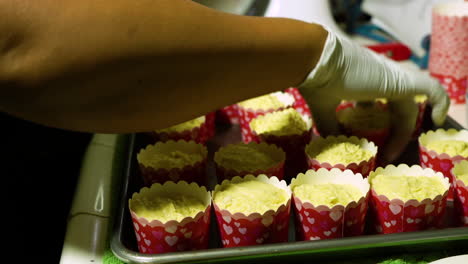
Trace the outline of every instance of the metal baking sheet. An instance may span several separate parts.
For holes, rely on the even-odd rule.
[[[289,231],[289,242],[283,243],[231,248],[221,248],[215,213],[212,213],[209,249],[183,252],[159,254],[145,254],[139,253],[128,207],[128,200],[134,192],[138,192],[142,185],[142,181],[136,161],[136,153],[147,144],[147,138],[142,134],[133,134],[131,137],[126,158],[127,162],[120,200],[114,220],[114,228],[111,239],[111,249],[118,258],[128,263],[242,263],[275,262],[279,263],[326,258],[335,260],[378,255],[396,253],[403,253],[463,248],[468,252],[468,227],[452,227],[452,218],[446,217],[447,228],[442,229],[381,235],[366,235],[335,239],[312,241],[295,241],[294,222],[294,214],[292,210]],[[237,126],[218,128],[215,138],[206,144],[212,157],[215,150],[221,146],[230,143],[240,141],[240,132]],[[394,164],[405,163],[410,165],[419,163],[417,141],[412,141],[400,157]],[[214,167],[211,161],[206,172],[210,176],[209,189],[217,183],[214,176]],[[464,129],[458,123],[449,117],[443,127],[447,129],[449,128]],[[422,125],[425,130],[432,129],[432,124],[427,121]],[[451,214],[453,208],[450,202],[447,209],[447,217]]]

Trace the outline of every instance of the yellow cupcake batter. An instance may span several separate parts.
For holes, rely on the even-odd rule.
[[[147,167],[168,169],[173,168],[182,168],[188,165],[192,165],[203,160],[204,156],[200,153],[187,153],[176,150],[166,153],[159,152],[147,153],[152,155],[139,155],[139,162]]]
[[[236,212],[240,212],[246,215],[256,212],[262,214],[269,210],[277,210],[281,205],[286,203],[290,197],[286,191],[270,184],[254,180],[248,180],[240,182],[227,184],[218,191],[214,193],[213,201],[222,209],[228,210],[232,213]]]
[[[197,127],[200,127],[205,121],[205,116],[202,116],[197,118],[180,124],[167,128],[159,130],[156,130],[157,133],[160,133],[164,132],[168,133],[173,132],[180,132],[188,130],[191,130]]]
[[[250,126],[253,131],[257,134],[267,134],[279,136],[290,135],[300,135],[308,130],[307,124],[296,110],[292,108],[289,108],[284,110],[275,112],[262,116],[257,117],[250,122]]]
[[[268,94],[262,96],[253,98],[239,103],[239,107],[240,106],[246,109],[254,109],[252,110],[263,109],[265,110],[270,109],[277,109],[285,106],[284,103],[279,100],[278,97],[273,94]]]
[[[460,180],[462,180],[465,185],[468,185],[468,174],[463,174],[459,175],[456,175],[456,178]]]
[[[143,217],[149,220],[158,220],[164,223],[165,222],[172,220],[180,221],[187,217],[195,217],[198,212],[206,210],[202,201],[200,201],[193,197],[185,195],[177,194],[172,197],[168,196],[140,196],[132,199],[130,203],[130,209],[140,217]]]
[[[426,145],[427,148],[436,152],[440,154],[442,153],[446,153],[450,156],[455,156],[460,155],[464,157],[468,157],[468,142],[463,141],[459,140],[433,140],[435,141],[428,142],[427,147]]]
[[[334,141],[322,142],[322,144],[317,144],[312,147],[307,148],[308,155],[322,163],[326,162],[332,164],[343,164],[358,163],[369,160],[373,155],[372,151],[366,150],[361,148],[361,146],[355,143],[337,140]]]
[[[226,146],[222,148],[217,152],[215,153],[214,160],[218,165],[223,167],[227,169],[232,169],[238,171],[254,171],[260,169],[267,169],[272,167],[281,161],[281,159],[275,158],[272,154],[267,152],[252,145],[236,144]]]
[[[355,129],[379,129],[386,128],[390,126],[390,112],[378,109],[372,105],[370,106],[359,106],[355,108],[351,108],[345,109],[339,112],[338,117],[338,121],[348,127]]]
[[[357,202],[360,198],[364,196],[360,190],[356,187],[352,185],[348,184],[335,184],[331,183],[329,184],[303,184],[295,187],[293,190],[294,195],[299,198],[303,202],[307,201],[314,205],[314,206],[325,205],[330,208],[338,204],[345,206],[353,201]]]
[[[375,190],[378,195],[384,195],[390,199],[400,199],[404,201],[414,199],[421,201],[427,198],[434,199],[437,195],[441,195],[447,190],[439,178],[435,177],[422,177],[395,175],[377,175],[370,180],[371,188]]]

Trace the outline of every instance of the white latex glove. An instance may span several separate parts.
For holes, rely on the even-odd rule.
[[[446,117],[450,103],[449,98],[444,89],[437,81],[418,71],[411,72],[404,69],[395,62],[334,33],[329,31],[328,36],[320,60],[304,82],[299,86],[300,90],[310,107],[318,130],[322,135],[338,134],[339,130],[335,112],[336,107],[342,100],[371,101],[377,98],[388,98],[393,119],[392,130],[388,143],[382,153],[383,162],[390,162],[397,158],[405,148],[410,139],[415,126],[418,110],[413,97],[419,94],[426,94],[432,107],[432,119],[437,126],[442,125]]]

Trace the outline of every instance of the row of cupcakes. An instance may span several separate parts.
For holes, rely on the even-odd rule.
[[[268,243],[287,242],[290,214],[294,211],[296,241],[326,239],[362,235],[367,222],[377,233],[384,234],[422,230],[442,227],[449,185],[448,179],[440,173],[428,168],[424,169],[417,165],[411,167],[401,163],[399,166],[390,165],[384,168],[380,167],[370,173],[368,178],[348,170],[331,169],[308,170],[305,174],[298,174],[289,185],[275,177],[247,175],[243,177],[236,176],[217,185],[212,192],[194,183],[189,184],[185,181],[177,182],[156,183],[149,187],[144,187],[129,200],[129,207],[140,252],[149,254],[189,250],[204,249],[208,247],[209,234],[210,216],[214,211],[222,247],[248,246]],[[463,161],[453,169],[460,176],[456,182],[457,190],[466,197],[468,192],[467,187],[468,161]],[[459,211],[461,219],[468,219],[467,201],[463,199],[464,204]]]

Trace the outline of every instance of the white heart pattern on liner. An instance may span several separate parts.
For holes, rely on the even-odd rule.
[[[412,223],[415,221],[411,218],[407,218],[406,222],[407,220],[407,223]]]
[[[306,233],[309,232],[310,228],[308,226],[304,226],[303,228]]]
[[[240,233],[245,235],[247,231],[247,229],[245,228],[240,228],[238,229]]]
[[[223,229],[225,230],[226,234],[230,235],[230,233],[231,235],[233,231],[232,227],[228,226],[224,224],[223,225]]]
[[[428,157],[427,156],[423,154],[422,157],[423,163],[427,163],[428,159]]]
[[[174,225],[172,226],[165,227],[165,231],[169,233],[174,234],[176,232],[177,228],[178,227]]]
[[[304,211],[304,214],[307,216],[309,216],[309,212],[308,211]]]
[[[261,244],[263,243],[264,239],[262,238],[258,238],[257,240],[256,238],[256,243]]]
[[[467,224],[468,224],[468,216],[465,216],[464,219],[464,223]]]
[[[308,240],[320,240],[320,237],[316,236],[314,237],[312,237]]]
[[[147,250],[144,246],[141,246],[141,250],[144,254]]]
[[[459,196],[461,202],[464,203],[465,201],[465,197],[463,196]]]
[[[176,236],[166,236],[165,239],[166,243],[170,246],[174,246],[177,242],[178,241],[178,237]]]
[[[231,221],[231,217],[229,216],[224,216],[221,218],[223,218],[225,222],[230,223]]]
[[[430,204],[427,204],[425,208],[425,213],[427,214],[431,213],[434,209],[434,205]]]
[[[237,237],[233,237],[233,240],[235,244],[239,244],[240,240],[241,239]]]
[[[152,245],[151,244],[151,241],[147,239],[144,239],[144,243],[148,246]]]
[[[300,211],[302,207],[301,203],[295,203],[297,210]]]
[[[329,231],[325,231],[323,232],[325,236],[330,236],[331,234],[331,232]]]
[[[267,216],[263,218],[261,222],[262,222],[263,225],[267,227],[270,226],[273,221],[273,217],[270,215],[271,216]]]
[[[384,222],[384,224],[387,228],[391,226],[391,223],[389,222]]]
[[[335,227],[331,228],[332,233],[333,232],[336,232],[337,231],[337,227]]]
[[[391,204],[390,203],[389,208],[394,215],[396,215],[401,212],[401,207],[399,205]]]
[[[133,223],[136,231],[139,231],[139,225],[137,223]]]
[[[234,225],[237,227],[241,226],[240,225],[240,223],[238,222],[234,222]]]
[[[330,216],[330,218],[336,222],[337,221],[342,217],[342,212],[340,211],[335,211],[331,212],[329,216]]]
[[[314,224],[315,222],[315,218],[307,218],[307,220],[310,224]]]
[[[146,234],[142,232],[141,235],[143,238],[146,238]]]
[[[390,221],[392,226],[395,226],[396,224],[396,220],[392,220]]]

